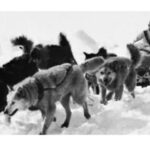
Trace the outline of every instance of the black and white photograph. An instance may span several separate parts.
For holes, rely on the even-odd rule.
[[[150,12],[112,12],[102,11],[92,12],[88,11],[84,12],[69,12],[50,11],[42,12],[38,11],[32,12],[27,11],[23,12],[0,12],[0,108],[0,135],[141,135],[150,134],[150,39]]]

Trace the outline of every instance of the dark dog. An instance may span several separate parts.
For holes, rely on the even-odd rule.
[[[34,62],[36,62],[37,66],[41,69],[47,69],[54,66],[59,65],[63,63],[66,63],[77,64],[77,63],[72,53],[70,44],[66,37],[66,36],[61,33],[60,32],[59,39],[59,45],[48,45],[44,46],[41,44],[36,45],[33,49],[31,53],[31,56]]]
[[[127,47],[130,53],[131,58],[119,57],[112,57],[108,59],[107,58],[103,64],[102,64],[100,68],[96,73],[97,81],[100,85],[101,86],[102,94],[101,93],[102,98],[101,103],[106,104],[107,104],[107,101],[112,99],[112,96],[115,95],[115,100],[121,100],[123,94],[124,84],[134,99],[135,97],[134,91],[136,84],[136,69],[139,65],[140,64],[141,56],[139,51],[137,48],[130,44],[128,44]],[[108,95],[106,95],[107,93],[107,91],[109,91]]]
[[[20,47],[23,51],[23,52],[22,56],[16,57],[7,63],[3,65],[0,69],[0,85],[1,89],[0,94],[1,99],[0,102],[0,111],[3,111],[7,103],[6,98],[7,95],[9,90],[8,87],[10,87],[10,89],[16,84],[24,79],[29,76],[31,76],[36,72],[38,71],[38,68],[37,68],[35,63],[31,60],[30,55],[30,51],[32,48],[33,42],[25,37],[26,36],[21,36],[17,38],[16,38],[11,41],[14,46],[22,46]]]
[[[85,60],[90,59],[94,57],[100,56],[104,58],[105,59],[112,57],[116,57],[117,55],[113,53],[108,53],[106,49],[103,47],[101,47],[98,51],[97,53],[89,53],[89,54],[85,52],[83,52],[85,56]],[[90,86],[93,90],[95,94],[99,94],[100,90],[99,89],[99,85],[97,84],[96,77],[94,75],[86,74],[86,78],[88,81],[89,88]]]
[[[97,53],[89,53],[89,54],[85,52],[83,52],[85,56],[85,58],[86,60],[94,57],[100,56],[104,58],[105,59],[109,58],[110,57],[116,57],[117,55],[113,53],[107,53],[107,50],[103,47],[101,47],[98,51]]]

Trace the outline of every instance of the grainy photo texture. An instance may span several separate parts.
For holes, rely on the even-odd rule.
[[[0,27],[0,134],[15,134],[19,135],[36,134],[42,135],[61,134],[76,134],[83,135],[96,134],[101,135],[110,134],[150,134],[150,34],[150,12],[0,12],[0,18],[1,22]]]

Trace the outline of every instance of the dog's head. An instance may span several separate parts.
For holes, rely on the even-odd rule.
[[[46,69],[50,67],[48,65],[50,57],[49,56],[49,50],[48,52],[47,47],[46,47],[41,44],[39,44],[35,46],[31,52],[31,58],[34,63],[36,63],[37,66],[41,69]]]
[[[108,86],[112,84],[112,83],[115,79],[117,74],[116,75],[116,71],[115,73],[111,68],[107,66],[104,66],[100,68],[96,74],[96,76],[98,84],[100,84],[107,87]]]
[[[43,45],[41,44],[39,44],[35,46],[32,50],[30,56],[31,54],[31,58],[33,61],[33,63],[34,61],[37,65],[41,59],[41,50],[43,49]]]
[[[8,104],[5,109],[4,113],[10,116],[12,116],[19,110],[24,110],[29,108],[30,106],[31,105],[29,100],[28,99],[27,93],[26,92],[23,88],[19,87],[19,88],[11,92],[11,96],[9,97],[8,95],[9,101],[8,99]]]
[[[101,47],[98,52],[97,55],[100,56],[101,56],[105,59],[106,59],[108,54],[107,55],[107,50],[103,47]]]
[[[103,47],[101,47],[98,51],[98,52],[94,54],[95,53],[89,53],[83,52],[83,53],[85,56],[85,60],[95,57],[102,56],[105,60],[107,57],[107,50]]]
[[[90,59],[97,56],[97,55],[93,53],[89,53],[83,52],[83,53],[85,56],[85,60]]]

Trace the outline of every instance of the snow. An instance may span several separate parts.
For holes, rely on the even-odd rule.
[[[149,87],[144,89],[138,87],[136,90],[136,98],[132,99],[130,95],[129,96],[126,90],[121,101],[117,101],[112,100],[105,106],[99,103],[100,99],[98,95],[91,95],[93,100],[88,100],[89,109],[91,114],[91,119],[86,120],[83,115],[83,111],[81,107],[71,102],[72,116],[69,128],[62,128],[60,127],[63,122],[65,118],[65,114],[64,110],[60,104],[61,103],[57,103],[57,108],[56,115],[57,121],[52,123],[48,131],[48,134],[84,134],[82,135],[89,134],[128,134],[150,134],[150,101],[149,97],[150,89]],[[5,117],[1,112],[0,119],[0,134],[20,134],[18,135],[27,134],[37,134],[42,130],[43,120],[40,111],[29,112],[31,111],[20,111],[14,116],[13,116],[10,124],[7,122]]]

